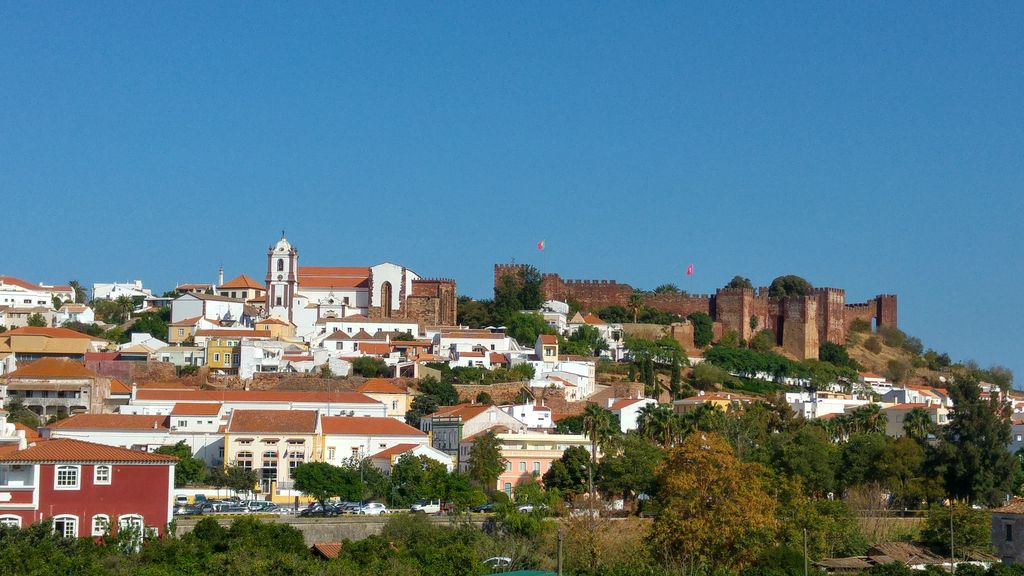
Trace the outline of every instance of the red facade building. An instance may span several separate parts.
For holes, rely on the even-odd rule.
[[[22,527],[52,518],[55,531],[67,537],[101,536],[108,531],[113,533],[122,527],[136,528],[146,534],[162,536],[172,518],[175,457],[149,453],[69,439],[54,439],[27,445],[24,441],[14,444],[0,444],[0,524]],[[5,424],[0,413],[0,429]]]

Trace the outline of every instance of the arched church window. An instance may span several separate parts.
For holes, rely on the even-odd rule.
[[[284,260],[280,258],[277,262],[277,271],[281,272],[282,271],[284,270]]]
[[[392,287],[390,282],[384,282],[381,288],[381,309],[383,317],[390,318],[392,315]]]

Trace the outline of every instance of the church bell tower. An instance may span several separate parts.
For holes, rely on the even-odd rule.
[[[268,249],[268,264],[266,280],[266,308],[269,316],[274,316],[292,321],[294,300],[298,286],[298,251],[287,241],[283,230],[280,240]]]

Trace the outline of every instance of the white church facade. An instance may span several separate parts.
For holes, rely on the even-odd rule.
[[[368,267],[300,266],[298,250],[282,235],[281,239],[267,250],[267,264],[265,313],[269,316],[288,320],[297,326],[296,335],[302,337],[312,335],[318,320],[329,317],[362,316],[368,318],[414,320],[421,326],[441,326],[454,325],[456,321],[456,297],[455,282],[450,279],[425,279],[407,268],[387,262]]]

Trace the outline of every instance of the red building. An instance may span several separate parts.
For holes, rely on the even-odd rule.
[[[126,526],[137,528],[148,534],[163,535],[172,515],[175,457],[68,439],[44,440],[28,446],[23,439],[17,443],[0,443],[0,524],[21,527],[52,518],[56,532],[69,537],[99,536]],[[5,426],[4,415],[0,410],[0,437]]]

